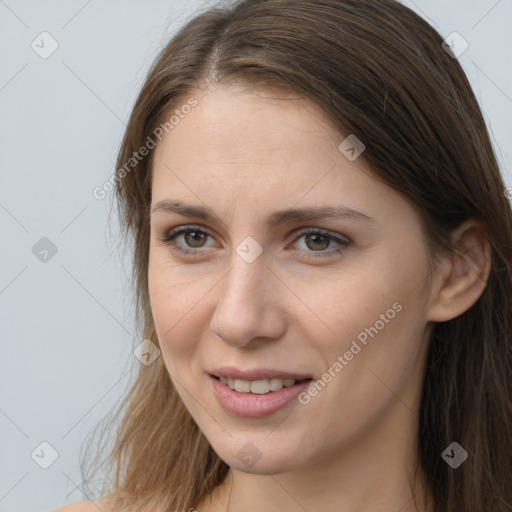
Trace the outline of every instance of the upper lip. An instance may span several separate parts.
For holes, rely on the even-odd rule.
[[[259,380],[276,378],[302,380],[312,378],[312,376],[308,374],[284,371],[285,370],[263,369],[257,369],[243,370],[232,367],[220,367],[211,371],[210,374],[217,377],[223,376],[243,380]]]

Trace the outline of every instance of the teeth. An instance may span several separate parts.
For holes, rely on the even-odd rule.
[[[244,380],[235,379],[234,386],[236,391],[242,392],[246,392],[247,393],[251,391],[251,385],[250,381]]]
[[[266,394],[273,391],[278,391],[284,387],[293,386],[297,381],[294,379],[281,379],[277,378],[256,380],[252,381],[239,379],[235,379],[231,377],[220,376],[219,380],[225,384],[230,388],[239,392],[259,394]]]
[[[269,382],[269,387],[271,391],[276,391],[282,389],[284,382],[282,379],[276,378],[272,378]]]
[[[269,392],[270,390],[270,383],[268,379],[264,379],[262,380],[258,380],[250,382],[250,391],[253,393],[260,394],[264,394]],[[248,382],[250,381],[246,381],[244,382]]]

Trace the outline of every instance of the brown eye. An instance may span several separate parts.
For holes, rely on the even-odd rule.
[[[330,242],[330,238],[324,235],[320,234],[309,234],[305,236],[306,245],[309,249],[314,250],[323,250],[328,247]]]
[[[206,244],[207,240],[212,236],[207,232],[194,226],[184,227],[182,226],[171,230],[163,237],[158,237],[160,241],[164,242],[167,245],[174,251],[189,255],[195,255],[201,253],[204,247],[208,247]]]
[[[184,240],[187,246],[194,248],[198,248],[202,247],[205,240],[208,235],[200,231],[196,231],[190,230],[184,233]]]
[[[308,257],[327,257],[344,252],[352,243],[352,241],[343,235],[334,234],[318,229],[307,228],[298,232],[298,236],[295,240],[294,245],[299,245],[298,249]]]

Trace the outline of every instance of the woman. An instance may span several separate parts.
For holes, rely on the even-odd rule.
[[[512,511],[512,388],[508,375],[512,365],[512,212],[484,120],[463,70],[438,33],[414,12],[393,0],[243,0],[225,8],[215,7],[195,17],[167,44],[152,67],[133,110],[119,155],[115,180],[123,225],[134,241],[134,271],[142,346],[137,378],[117,413],[123,412],[109,459],[113,473],[98,501],[78,503],[73,510],[197,512],[282,510],[365,511]]]

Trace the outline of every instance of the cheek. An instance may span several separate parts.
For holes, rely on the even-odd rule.
[[[301,311],[301,328],[311,331],[305,339],[316,340],[330,346],[336,351],[343,349],[358,333],[371,326],[397,302],[403,297],[403,292],[398,281],[392,277],[397,275],[395,269],[389,267],[387,262],[380,260],[369,264],[368,260],[359,268],[353,265],[322,279],[297,277],[290,287],[295,289],[299,298],[296,302]]]
[[[194,340],[193,332],[189,332],[190,326],[195,324],[194,320],[195,308],[200,298],[198,289],[189,282],[179,278],[179,274],[172,269],[165,259],[156,255],[150,255],[148,270],[148,285],[150,305],[156,331],[166,365],[171,372],[177,360],[184,358],[194,350],[193,340]]]
[[[404,260],[400,259],[396,253],[389,252],[378,258],[367,259],[363,267],[358,268],[354,265],[328,280],[305,283],[302,278],[299,296],[308,307],[300,317],[300,329],[322,359],[326,369],[336,374],[335,380],[345,389],[351,389],[358,396],[376,396],[375,392],[369,393],[367,387],[384,387],[368,369],[372,369],[392,387],[401,387],[404,379],[410,377],[410,370],[418,367],[421,361],[424,329],[426,324],[426,306],[421,287],[427,272],[427,261],[425,255],[415,254]],[[340,363],[338,356],[345,359]],[[338,388],[335,383],[330,389]]]
[[[396,273],[387,274],[378,284],[373,280],[365,281],[367,287],[354,293],[351,307],[342,310],[338,317],[337,325],[340,331],[347,325],[346,335],[339,336],[343,341],[337,347],[337,351],[331,354],[329,368],[341,354],[343,358],[337,378],[338,385],[333,385],[332,392],[337,388],[341,395],[331,397],[337,402],[340,396],[347,410],[359,411],[362,416],[382,409],[397,394],[403,402],[413,407],[415,396],[411,395],[417,381],[421,377],[425,350],[427,345],[424,334],[426,324],[425,311],[425,304],[421,289],[414,280],[419,276],[417,269],[407,269],[402,267],[401,269],[391,267]],[[364,403],[365,413],[360,407]],[[388,279],[393,275],[397,279]]]

